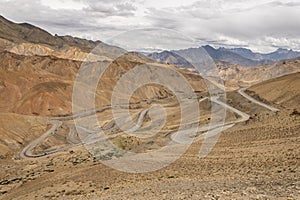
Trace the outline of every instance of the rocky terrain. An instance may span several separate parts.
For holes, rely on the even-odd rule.
[[[158,171],[144,174],[131,174],[119,172],[111,169],[94,160],[84,149],[78,148],[54,156],[37,159],[26,159],[18,161],[1,160],[2,174],[1,190],[4,199],[30,199],[34,198],[41,199],[45,198],[54,199],[122,199],[126,198],[135,199],[147,198],[158,199],[197,199],[202,198],[217,199],[298,199],[300,195],[299,190],[299,136],[300,114],[291,109],[281,109],[277,114],[251,103],[234,92],[228,94],[228,102],[238,108],[243,110],[251,115],[250,120],[245,123],[239,124],[224,132],[212,152],[205,159],[198,159],[197,153],[201,145],[201,141],[192,145],[184,156],[166,168]],[[278,79],[267,83],[276,83]],[[280,108],[281,104],[273,104]],[[291,79],[287,75],[285,79]]]
[[[220,75],[225,82],[228,90],[234,90],[240,87],[248,87],[255,84],[271,79],[277,78],[285,75],[299,72],[299,67],[300,59],[296,57],[295,59],[287,60],[268,65],[260,65],[252,67],[242,67],[238,65],[227,65],[219,67],[218,66]]]
[[[95,98],[95,106],[99,108],[110,105],[112,92],[116,84],[123,74],[137,66],[154,61],[143,55],[136,53],[129,53],[117,47],[110,46],[99,41],[94,42],[68,36],[53,36],[45,31],[30,25],[16,24],[1,17],[0,26],[3,31],[1,37],[5,43],[9,43],[9,47],[1,48],[0,53],[0,102],[1,100],[0,112],[16,118],[16,122],[19,119],[30,122],[32,117],[45,122],[42,124],[38,123],[30,126],[41,126],[43,130],[47,127],[47,117],[55,117],[72,115],[72,95],[74,82],[78,71],[83,62],[78,58],[64,53],[64,49],[75,48],[83,55],[87,56],[89,50],[96,48],[89,55],[89,62],[96,64],[103,62],[111,63],[109,67],[104,73],[99,82]],[[5,127],[13,127],[14,120],[10,120],[11,124],[5,124],[7,120],[4,114],[4,119],[0,119],[2,128],[1,133],[4,137],[1,140],[1,155],[10,157],[11,154],[22,147],[34,137],[27,137],[22,132],[20,127],[16,127],[19,131],[7,129]],[[159,99],[171,97],[173,94],[165,88],[157,85],[145,85],[137,90],[130,100],[136,102],[149,99]],[[199,92],[207,90],[204,82],[202,78],[188,71],[179,69],[170,65],[162,65],[162,67],[168,68],[177,71],[187,78],[195,89]],[[37,45],[44,46],[40,48],[33,48],[34,52],[28,53],[29,48]],[[43,51],[47,48],[52,51]],[[8,30],[12,34],[6,34]],[[18,141],[14,141],[17,136]],[[90,73],[85,76],[91,76]],[[35,135],[40,133],[31,133]],[[115,55],[123,55],[119,57]],[[26,127],[29,129],[33,127]]]
[[[39,28],[29,24],[16,24],[0,17],[0,160],[0,199],[149,199],[300,199],[300,139],[299,76],[300,62],[298,58],[252,67],[243,67],[222,62],[219,71],[226,85],[226,102],[217,96],[210,96],[205,80],[189,69],[178,68],[171,63],[163,64],[143,55],[105,44],[100,41],[95,42],[67,36],[54,36]],[[195,101],[199,102],[200,118],[192,119],[193,123],[200,124],[200,130],[191,134],[181,134],[186,137],[195,137],[195,141],[181,157],[167,167],[147,173],[126,173],[108,167],[92,156],[82,144],[85,140],[75,126],[74,120],[82,119],[85,126],[81,128],[86,135],[90,134],[94,127],[91,117],[94,113],[108,140],[123,150],[140,153],[155,151],[174,139],[181,123],[182,105],[190,113],[196,108],[188,106],[193,97],[188,97],[181,105],[169,89],[157,84],[144,85],[135,91],[129,101],[129,112],[136,124],[134,133],[138,131],[143,134],[148,135],[149,125],[159,126],[163,116],[155,107],[163,107],[166,115],[166,122],[159,133],[152,137],[142,138],[123,133],[121,125],[126,126],[127,118],[117,120],[112,113],[111,101],[113,89],[127,72],[139,66],[150,63],[155,66],[174,71],[185,77],[196,93]],[[72,96],[75,79],[84,59],[88,54],[90,59],[88,64],[111,63],[99,81],[95,96],[96,112],[85,110],[79,113],[72,113]],[[218,141],[210,153],[204,158],[199,159],[199,150],[205,143],[204,136],[212,119],[220,117],[224,108],[226,112],[225,125]],[[213,105],[218,109],[211,112]],[[172,62],[179,57],[171,57]],[[147,74],[139,74],[144,79]],[[129,87],[129,83],[122,86]],[[184,137],[178,140],[185,141]]]

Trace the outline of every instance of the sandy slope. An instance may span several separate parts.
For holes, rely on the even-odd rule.
[[[56,146],[65,145],[65,142],[78,140],[70,121],[57,130],[48,123],[48,118],[39,116],[71,115],[72,85],[83,56],[98,44],[102,44],[101,53],[107,57],[122,50],[104,44],[68,37],[57,37],[29,24],[15,24],[0,17],[0,46],[2,50],[0,56],[0,152],[0,199],[143,199],[300,199],[300,154],[299,73],[267,81],[251,87],[247,93],[266,104],[275,104],[281,111],[273,112],[246,99],[236,92],[228,93],[228,104],[241,112],[248,119],[224,131],[212,152],[206,158],[198,159],[202,139],[193,144],[182,157],[167,167],[157,171],[143,174],[129,174],[110,169],[91,157],[81,146],[51,156],[34,159],[18,159],[18,155],[24,147],[47,131],[51,132],[53,137],[40,144],[35,151],[41,151]],[[226,68],[221,74],[229,87],[249,86],[278,75],[299,71],[299,61],[296,59],[270,66],[251,68]],[[123,74],[137,66],[151,61],[140,54],[132,53],[116,59],[105,73],[96,96],[96,106],[99,107],[110,104],[111,91],[116,83]],[[168,101],[165,105],[170,114],[166,128],[162,134],[155,138],[157,143],[152,141],[140,142],[130,137],[120,137],[112,141],[126,149],[142,151],[146,148],[158,148],[167,141],[170,130],[176,131],[180,118],[180,110],[176,101]],[[171,96],[170,91],[160,86],[148,85],[137,90],[131,99],[132,103],[146,99],[167,98]],[[207,88],[201,78],[185,70],[177,69],[170,65],[163,65],[163,67],[176,70],[188,79],[201,98],[205,97]],[[199,121],[208,124],[212,115],[208,112],[212,103],[204,100],[200,105],[204,114]],[[105,111],[96,115],[109,127],[113,123],[110,112]],[[236,120],[239,116],[229,112],[228,120]],[[131,107],[135,113],[140,112],[144,107]],[[146,119],[142,125],[150,122],[145,111],[142,116]],[[147,105],[155,102],[151,101],[143,102]]]
[[[300,86],[300,73],[294,73],[296,74],[292,74],[280,77],[274,80],[270,80],[256,85],[250,88],[249,90],[260,96],[262,98],[270,102],[281,105],[287,108],[294,108],[299,110],[300,108],[299,104],[300,102],[300,94],[299,90]]]
[[[92,159],[83,149],[78,149],[47,158],[43,158],[35,160],[23,160],[15,162],[2,162],[1,182],[0,182],[3,199],[42,199],[46,198],[61,199],[140,199],[144,198],[157,199],[300,199],[300,173],[299,158],[300,152],[300,137],[299,133],[300,123],[300,115],[291,110],[283,108],[277,113],[268,110],[249,101],[237,93],[228,95],[230,105],[250,113],[250,121],[239,124],[224,132],[212,152],[206,157],[200,160],[198,156],[201,141],[193,144],[181,158],[166,168],[154,172],[142,174],[131,174],[119,172],[111,169]],[[276,79],[265,84],[276,82]]]

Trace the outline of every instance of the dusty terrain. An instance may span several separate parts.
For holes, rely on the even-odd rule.
[[[252,68],[227,68],[222,75],[228,88],[227,102],[222,102],[217,95],[210,98],[203,78],[185,69],[179,69],[171,65],[157,63],[147,57],[137,53],[124,53],[122,49],[107,45],[99,41],[94,42],[68,36],[53,36],[38,28],[28,24],[16,24],[0,17],[0,102],[0,199],[151,199],[300,199],[300,143],[299,72],[276,78],[274,76],[297,72],[299,68],[299,59],[291,60],[271,66]],[[92,111],[84,111],[72,114],[72,96],[74,81],[82,60],[90,50],[100,43],[100,58],[95,51],[91,63],[104,62],[112,62],[99,82],[95,97],[96,107],[96,116],[99,122],[103,126],[108,139],[121,149],[141,153],[159,149],[174,138],[179,127],[181,114],[179,103],[172,92],[163,86],[152,84],[141,87],[133,93],[130,99],[130,115],[138,125],[137,130],[147,134],[147,126],[152,122],[158,126],[162,116],[152,105],[159,105],[165,108],[167,120],[163,128],[156,136],[143,139],[126,135],[117,124],[110,107],[112,91],[116,84],[126,72],[146,63],[176,71],[186,78],[197,94],[195,99],[199,104],[201,115],[198,119],[193,119],[192,123],[201,124],[202,130],[185,137],[193,137],[197,139],[180,158],[168,166],[157,171],[145,173],[126,173],[109,168],[93,157],[83,146],[74,125],[74,118],[81,118],[85,121],[84,132],[92,131],[95,125],[91,120]],[[203,141],[203,134],[213,117],[218,117],[224,107],[226,108],[226,117],[224,129],[215,147],[206,157],[199,159],[199,151]],[[239,87],[249,87],[245,93],[256,99],[256,102],[241,95]],[[187,98],[184,105],[190,113],[194,107],[189,107],[189,103],[192,98]],[[216,104],[218,108],[215,113],[210,113],[211,106]],[[121,125],[126,126],[127,119],[120,118]],[[150,119],[151,112],[154,120]],[[139,77],[146,77],[144,73]]]
[[[299,94],[300,80],[300,73],[296,73],[291,75],[283,76],[274,80],[267,81],[261,84],[258,84],[254,86],[249,89],[249,93],[253,95],[259,95],[262,99],[273,103],[273,104],[277,104],[282,106],[286,109],[294,109],[299,111],[299,106],[300,98]]]
[[[261,65],[250,67],[244,67],[237,65],[225,64],[219,63],[217,64],[220,72],[220,75],[223,79],[228,90],[235,90],[241,87],[248,87],[270,79],[272,79],[288,74],[299,72],[299,65],[300,61],[298,57],[297,59],[292,59],[272,64]]]
[[[187,152],[178,160],[166,168],[154,172],[143,174],[133,174],[123,173],[109,168],[94,159],[82,148],[76,148],[59,154],[37,159],[11,160],[1,160],[1,189],[3,199],[30,199],[34,197],[38,199],[48,198],[57,199],[140,199],[145,197],[155,199],[198,199],[202,198],[213,199],[299,199],[300,195],[299,148],[299,137],[300,115],[292,109],[284,108],[279,104],[273,104],[281,110],[275,113],[248,101],[235,92],[231,92],[227,95],[229,104],[246,112],[251,115],[249,121],[241,123],[223,132],[217,144],[211,153],[205,159],[199,159],[197,155],[201,144],[201,140],[191,146]],[[293,79],[297,74],[279,78],[287,80]],[[278,79],[266,83],[275,85]],[[297,103],[292,106],[297,108]]]

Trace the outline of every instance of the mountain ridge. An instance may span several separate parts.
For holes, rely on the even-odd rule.
[[[208,45],[197,48],[200,50],[203,49],[217,62],[225,62],[231,64],[237,64],[243,66],[254,66],[267,64],[271,64],[277,62],[300,57],[300,52],[295,51],[287,49],[280,48],[273,52],[264,54],[262,53],[258,53],[246,48],[227,48],[221,47],[217,49],[209,45]],[[174,55],[178,51],[165,51],[159,53],[157,52],[147,55],[160,62],[168,62],[182,68],[191,68],[191,66],[187,64],[186,66],[182,66],[183,63],[187,63],[187,61],[181,59],[179,55]],[[189,48],[184,50],[186,51],[193,50],[194,52],[194,48]],[[177,60],[171,59],[173,57],[177,57]],[[167,54],[169,53],[169,57]]]

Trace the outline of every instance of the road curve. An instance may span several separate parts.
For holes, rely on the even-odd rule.
[[[52,125],[52,127],[41,136],[29,144],[21,151],[20,156],[23,158],[35,158],[40,157],[48,155],[47,154],[43,154],[37,155],[32,153],[32,151],[37,145],[48,137],[56,131],[58,127],[60,127],[62,124],[62,122],[57,120],[50,120],[50,122]]]
[[[241,116],[241,119],[237,120],[235,123],[247,121],[250,117],[251,116],[247,114],[227,104],[223,102],[218,100],[218,97],[213,97],[212,96],[211,101],[216,103],[236,113]]]
[[[271,106],[261,102],[257,100],[245,93],[245,91],[249,88],[242,88],[238,90],[238,93],[247,99],[256,104],[266,108],[269,110],[273,111],[274,112],[278,111],[280,110]]]
[[[208,125],[203,127],[198,128],[197,132],[207,132],[207,135],[215,135],[215,134],[230,128],[236,124],[242,122],[249,120],[250,116],[247,114],[223,102],[219,100],[218,101],[218,97],[211,97],[210,101],[220,105],[227,109],[228,109],[236,113],[241,116],[241,118],[237,120],[232,122],[220,123],[212,125]],[[172,140],[178,143],[183,144],[188,144],[194,141],[190,139],[195,136],[195,130],[193,129],[187,129],[189,130],[178,131],[171,135]],[[201,102],[209,98],[207,97],[203,98],[198,101]],[[196,138],[198,139],[196,140],[200,139],[202,138]]]
[[[122,132],[107,136],[108,135],[103,135],[103,132],[100,130],[92,131],[88,129],[81,127],[79,127],[83,130],[86,130],[87,133],[92,133],[84,139],[85,140],[81,142],[84,144],[91,144],[96,142],[105,140],[117,137],[124,134],[124,132]],[[138,116],[137,124],[127,130],[127,132],[134,132],[138,130],[141,126],[144,120],[144,118],[146,114],[149,110],[149,108],[146,108],[139,113]],[[116,129],[115,125],[117,124],[113,123],[112,127],[103,130],[107,131],[110,131]],[[112,120],[110,123],[113,122]]]

